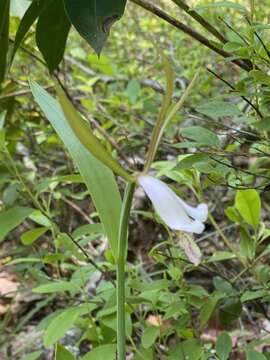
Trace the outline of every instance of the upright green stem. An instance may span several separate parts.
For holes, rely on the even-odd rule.
[[[118,244],[117,269],[117,360],[126,360],[126,340],[125,317],[125,266],[127,253],[128,235],[128,230],[130,214],[133,196],[136,184],[129,182],[126,186],[122,208],[120,222]]]

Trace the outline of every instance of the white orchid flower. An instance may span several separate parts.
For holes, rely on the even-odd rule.
[[[167,226],[173,230],[180,230],[186,232],[199,234],[203,232],[205,227],[203,223],[206,221],[208,214],[208,208],[206,204],[200,204],[195,208],[189,205],[179,197],[163,182],[149,175],[140,175],[138,178],[138,183],[144,190],[150,199],[157,213]]]

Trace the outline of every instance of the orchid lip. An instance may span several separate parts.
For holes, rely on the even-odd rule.
[[[179,197],[163,182],[149,175],[140,175],[138,178],[138,182],[150,199],[153,204],[154,208],[157,213],[167,226],[173,230],[179,230],[187,232],[199,234],[203,232],[205,228],[203,222],[207,220],[208,208],[206,204],[200,204],[196,207],[192,207]]]

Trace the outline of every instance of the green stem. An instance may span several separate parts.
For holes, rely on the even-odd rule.
[[[127,253],[128,235],[128,230],[130,214],[133,196],[135,188],[135,183],[128,182],[126,186],[122,208],[120,221],[119,234],[118,245],[117,268],[117,360],[126,360],[126,340],[125,317],[125,266]]]

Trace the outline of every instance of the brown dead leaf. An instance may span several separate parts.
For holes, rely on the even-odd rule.
[[[149,315],[147,319],[147,323],[150,325],[160,327],[162,332],[164,330],[165,330],[169,328],[171,324],[170,325],[170,321],[166,320],[164,321],[161,315],[156,316],[154,315]]]
[[[17,291],[19,284],[16,282],[10,280],[6,278],[0,278],[0,295],[7,297],[13,297],[15,292]]]

